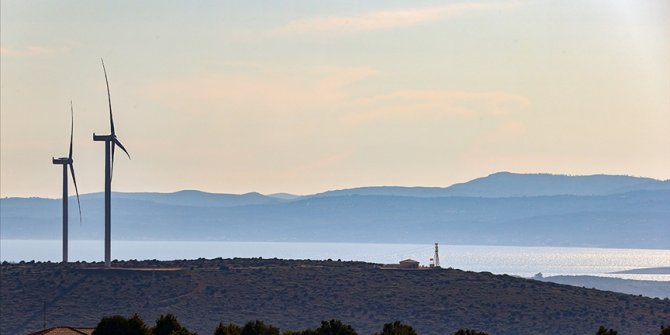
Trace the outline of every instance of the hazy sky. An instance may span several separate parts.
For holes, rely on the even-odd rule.
[[[75,112],[75,167],[81,193],[103,191],[104,144],[92,141],[92,133],[108,134],[107,103],[100,57],[105,59],[110,82],[117,134],[133,158],[117,155],[113,185],[115,191],[171,191],[193,189],[224,193],[271,192],[311,193],[331,189],[370,185],[407,185],[446,186],[499,171],[575,174],[624,174],[669,179],[670,171],[670,1],[592,1],[295,1],[277,2],[255,1],[1,1],[1,49],[0,195],[60,197],[61,171],[50,158],[67,155],[69,135],[69,100],[73,100]]]

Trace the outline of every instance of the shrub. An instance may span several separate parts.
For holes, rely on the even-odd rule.
[[[394,322],[385,324],[381,333],[375,333],[375,335],[417,335],[415,331],[411,326],[404,324],[399,321]]]
[[[128,318],[118,315],[107,317],[103,317],[94,330],[92,334],[95,335],[148,335],[150,334],[149,330],[142,319],[135,313],[132,317]]]
[[[189,335],[193,334],[186,329],[186,328],[181,325],[173,314],[167,314],[165,315],[161,315],[157,321],[155,325],[151,330],[152,335]]]
[[[236,324],[230,323],[226,325],[220,322],[216,329],[215,330],[214,335],[241,335],[241,332],[242,328]]]
[[[597,335],[617,335],[618,333],[618,332],[612,329],[608,329],[605,327],[601,325],[598,330],[596,334]]]
[[[259,320],[254,320],[256,321],[251,321],[247,322],[241,330],[240,335],[279,335],[279,329],[271,325],[266,325],[263,321]]]
[[[321,335],[357,335],[357,334],[351,325],[345,324],[338,320],[331,319],[330,321],[322,321],[320,327],[316,329],[316,334]]]

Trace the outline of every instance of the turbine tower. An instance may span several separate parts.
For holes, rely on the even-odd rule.
[[[73,153],[73,113],[72,100],[71,102],[71,136],[68,157],[54,158],[52,156],[52,163],[54,164],[63,166],[63,194],[62,199],[63,205],[62,219],[63,223],[62,230],[62,240],[63,238],[62,251],[63,263],[68,262],[68,166],[71,173],[77,196],[77,200],[79,211],[79,218],[81,224],[81,210],[79,197],[72,157]]]
[[[99,135],[93,134],[93,141],[105,141],[105,265],[107,268],[111,267],[111,186],[115,147],[118,146],[127,154],[130,160],[130,156],[127,151],[121,143],[116,137],[114,124],[112,114],[111,98],[106,70],[104,65],[104,61],[101,59],[107,89],[111,135]]]

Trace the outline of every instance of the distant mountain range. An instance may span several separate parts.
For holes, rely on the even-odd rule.
[[[455,244],[582,246],[644,248],[670,248],[670,182],[638,177],[601,175],[573,176],[542,174],[519,174],[503,172],[448,187],[365,187],[298,196],[284,193],[269,195],[250,193],[240,195],[185,191],[170,193],[113,193],[113,240],[225,240],[248,241],[318,241],[341,242],[420,243],[438,242]],[[60,239],[61,199],[25,198],[0,199],[0,229],[3,239]],[[76,206],[70,206],[70,236],[74,239],[100,239],[103,235],[103,205],[101,192],[82,195],[83,224],[78,223]]]
[[[438,187],[391,187],[387,186],[358,188],[330,191],[313,195],[317,196],[362,195],[384,195],[418,197],[484,197],[488,198],[503,197],[520,197],[566,195],[605,195],[644,190],[670,190],[670,181],[661,181],[649,178],[605,175],[575,176],[544,174],[519,174],[507,172],[500,172],[484,177],[442,188]]]

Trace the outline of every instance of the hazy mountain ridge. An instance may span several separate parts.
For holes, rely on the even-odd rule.
[[[254,192],[239,194],[212,193],[195,190],[184,190],[171,193],[147,192],[113,192],[114,199],[127,199],[149,201],[157,203],[184,206],[207,207],[227,207],[257,204],[264,204],[277,203],[283,201],[280,197],[267,196]],[[103,199],[104,195],[102,192],[98,192],[82,195],[80,199]]]
[[[310,196],[315,197],[350,195],[390,195],[420,197],[449,197],[453,196],[470,197],[509,197],[532,196],[571,195],[604,195],[641,190],[670,190],[670,181],[663,181],[649,178],[613,175],[572,176],[548,174],[519,174],[507,172],[498,172],[485,177],[479,178],[463,183],[459,183],[446,187],[415,187],[381,186],[364,187],[323,192]]]
[[[638,185],[644,190],[652,185],[662,190],[650,191],[640,190],[604,195],[570,195],[495,197],[436,196],[434,189],[389,187],[357,189],[296,198],[292,200],[252,193],[237,195],[184,191],[173,193],[113,193],[113,238],[124,240],[181,240],[294,241],[421,243],[439,242],[456,244],[587,246],[647,248],[670,248],[670,242],[662,236],[670,236],[670,190],[663,189],[669,182],[614,175],[612,185],[594,187],[590,192],[628,188]],[[0,200],[2,239],[60,239],[61,203],[59,199],[12,198]],[[103,205],[101,193],[81,196],[83,220],[79,225],[75,198],[70,199],[70,237],[74,239],[100,239],[103,235]],[[510,185],[509,181],[521,178],[540,179],[546,175],[513,175],[501,173],[473,181],[474,191],[483,184]],[[370,190],[372,195],[354,195],[361,190]],[[516,192],[502,187],[498,194]],[[598,184],[606,177],[597,176]],[[407,196],[418,192],[424,196]]]
[[[628,270],[613,272],[615,274],[670,274],[670,267],[653,267],[651,268],[640,268]]]
[[[670,180],[660,180],[649,178],[618,175],[601,175],[575,176],[548,174],[522,174],[507,172],[499,172],[487,176],[445,187],[403,186],[371,186],[327,191],[309,195],[296,195],[288,193],[277,193],[266,195],[255,192],[241,194],[213,193],[196,190],[184,190],[173,192],[113,192],[115,198],[121,198],[152,201],[159,203],[198,206],[220,206],[224,207],[257,204],[275,203],[308,198],[353,195],[384,195],[428,198],[433,197],[485,197],[489,198],[531,196],[574,195],[604,195],[644,190],[670,190]],[[104,197],[102,191],[81,195],[82,199],[88,198],[95,199]],[[34,197],[20,199],[44,199]],[[5,198],[4,200],[17,198]]]
[[[493,197],[526,196],[569,195],[604,195],[638,190],[661,189],[670,189],[670,182],[657,180],[650,178],[615,175],[603,175],[575,176],[548,174],[518,174],[507,172],[500,172],[485,177],[476,179],[466,183],[456,184],[448,188],[456,192],[461,192],[465,196],[484,196]]]
[[[670,191],[657,191],[608,196],[567,196],[500,198],[469,198],[463,197],[421,198],[386,196],[348,196],[304,199],[285,203],[228,207],[207,207],[179,206],[132,199],[113,199],[113,234],[115,239],[198,240],[376,242],[431,242],[437,240],[444,243],[467,244],[584,246],[602,246],[668,248],[670,243],[662,237],[670,235],[670,226],[666,223],[670,214]],[[35,238],[56,239],[60,238],[60,200],[42,201],[29,202],[14,206],[2,206],[2,238]],[[98,239],[102,237],[103,204],[95,198],[81,201],[84,212],[83,223],[78,225],[76,208],[70,208],[71,222],[71,237],[77,239]]]

